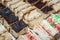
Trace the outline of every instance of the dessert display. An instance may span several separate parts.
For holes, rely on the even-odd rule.
[[[0,3],[0,40],[60,40],[60,0],[1,0]]]

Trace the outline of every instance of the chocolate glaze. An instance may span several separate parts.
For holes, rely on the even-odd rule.
[[[18,21],[18,17],[14,15],[11,15],[7,16],[3,15],[5,19],[8,23],[9,24],[13,23],[14,22]]]
[[[13,12],[8,8],[6,8],[1,11],[1,15],[9,15]]]
[[[24,28],[28,26],[23,20],[21,20],[15,23],[16,24],[11,25],[13,30],[18,33],[20,31]]]
[[[13,23],[14,22],[18,21],[18,17],[16,16],[15,15],[10,9],[5,7],[5,8],[0,11],[0,15],[5,18],[5,19],[8,23],[9,24]],[[4,8],[3,7],[5,6],[1,4],[0,3],[0,7]]]
[[[53,10],[54,9],[50,7],[52,6],[47,6],[45,7],[41,10],[45,13],[49,13],[48,12]]]
[[[48,2],[42,3],[44,2],[40,1],[36,4],[35,5],[36,7],[40,9]]]

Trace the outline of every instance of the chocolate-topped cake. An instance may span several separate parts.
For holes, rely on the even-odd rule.
[[[49,6],[44,7],[42,10],[44,13],[48,13],[48,12],[53,10],[53,8]]]
[[[44,3],[40,1],[34,5],[36,6],[36,7],[40,9],[41,8],[46,4],[46,2]]]
[[[12,29],[16,32],[18,33],[20,31],[24,28],[28,26],[23,20],[21,20],[16,23],[12,25]]]
[[[1,13],[3,15],[9,15],[13,12],[8,8],[6,8],[2,10]]]

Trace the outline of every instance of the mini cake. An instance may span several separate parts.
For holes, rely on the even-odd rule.
[[[42,9],[41,10],[45,13],[47,14],[49,12],[53,10],[54,9],[50,6],[47,6]]]
[[[53,8],[56,12],[60,10],[60,2],[52,6]]]
[[[27,33],[26,31],[26,36],[27,36],[29,40],[41,40],[32,30],[28,29]]]
[[[36,9],[34,10],[33,10],[29,13],[24,16],[27,21],[30,21],[37,18],[41,16],[40,12]]]
[[[23,16],[32,10],[33,10],[37,7],[31,6],[29,7],[24,9],[18,12],[19,21],[21,18],[23,18]]]
[[[8,24],[14,23],[14,22],[18,21],[18,17],[14,15],[8,15],[10,16],[6,16],[4,17]]]
[[[27,8],[21,11],[21,12],[25,13],[29,12],[37,7],[33,6],[31,6]]]
[[[58,30],[53,27],[49,24],[47,20],[43,20],[41,24],[44,29],[52,36],[54,37],[58,32],[59,34]]]
[[[60,2],[60,0],[50,0],[52,1],[48,2],[48,5],[52,5],[57,3]]]
[[[6,5],[8,7],[10,7],[10,5],[14,4],[20,1],[21,0],[14,0],[7,2],[3,2],[5,6]]]
[[[56,27],[59,32],[60,30],[60,15],[58,14],[54,14],[49,17],[47,19],[51,26],[55,27],[55,29]]]
[[[14,10],[15,14],[16,13],[24,9],[30,7],[28,6],[32,6],[29,4],[25,4],[23,5],[24,4],[21,5]]]
[[[36,7],[40,9],[45,5],[46,5],[46,2],[44,3],[40,1],[34,5],[36,6]]]
[[[21,20],[17,22],[12,25],[11,26],[10,33],[11,33],[16,37],[17,37],[22,34],[26,32],[28,27],[27,28],[28,25],[22,20]]]
[[[10,6],[11,9],[14,9],[20,6],[21,5],[25,5],[25,2],[21,2],[23,1],[19,2],[15,4]]]
[[[35,25],[33,29],[33,30],[39,37],[40,38],[42,39],[40,40],[46,40],[44,39],[48,40],[51,40],[53,38],[50,36],[49,35],[40,25]]]

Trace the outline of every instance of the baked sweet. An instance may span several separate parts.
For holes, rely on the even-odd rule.
[[[40,1],[34,5],[36,6],[36,7],[40,9],[45,5],[46,5],[46,2],[44,3]]]
[[[54,6],[53,4],[53,8],[56,12],[60,10],[60,2],[58,4],[57,2]]]
[[[47,20],[43,20],[41,24],[44,29],[52,36],[55,36],[58,32],[59,34],[58,30],[51,26]]]
[[[20,31],[24,28],[28,26],[23,20],[21,20],[16,23],[12,25],[11,25],[13,30],[18,33]]]
[[[25,20],[30,21],[36,19],[41,16],[40,12],[36,9],[34,10],[33,10],[29,13],[24,16]]]
[[[41,40],[46,40],[44,39],[48,40],[51,40],[52,37],[39,25],[35,25],[33,29],[33,31],[37,34],[40,39],[41,37]]]
[[[48,12],[53,10],[54,9],[50,6],[47,6],[43,8],[42,11],[47,14]]]

